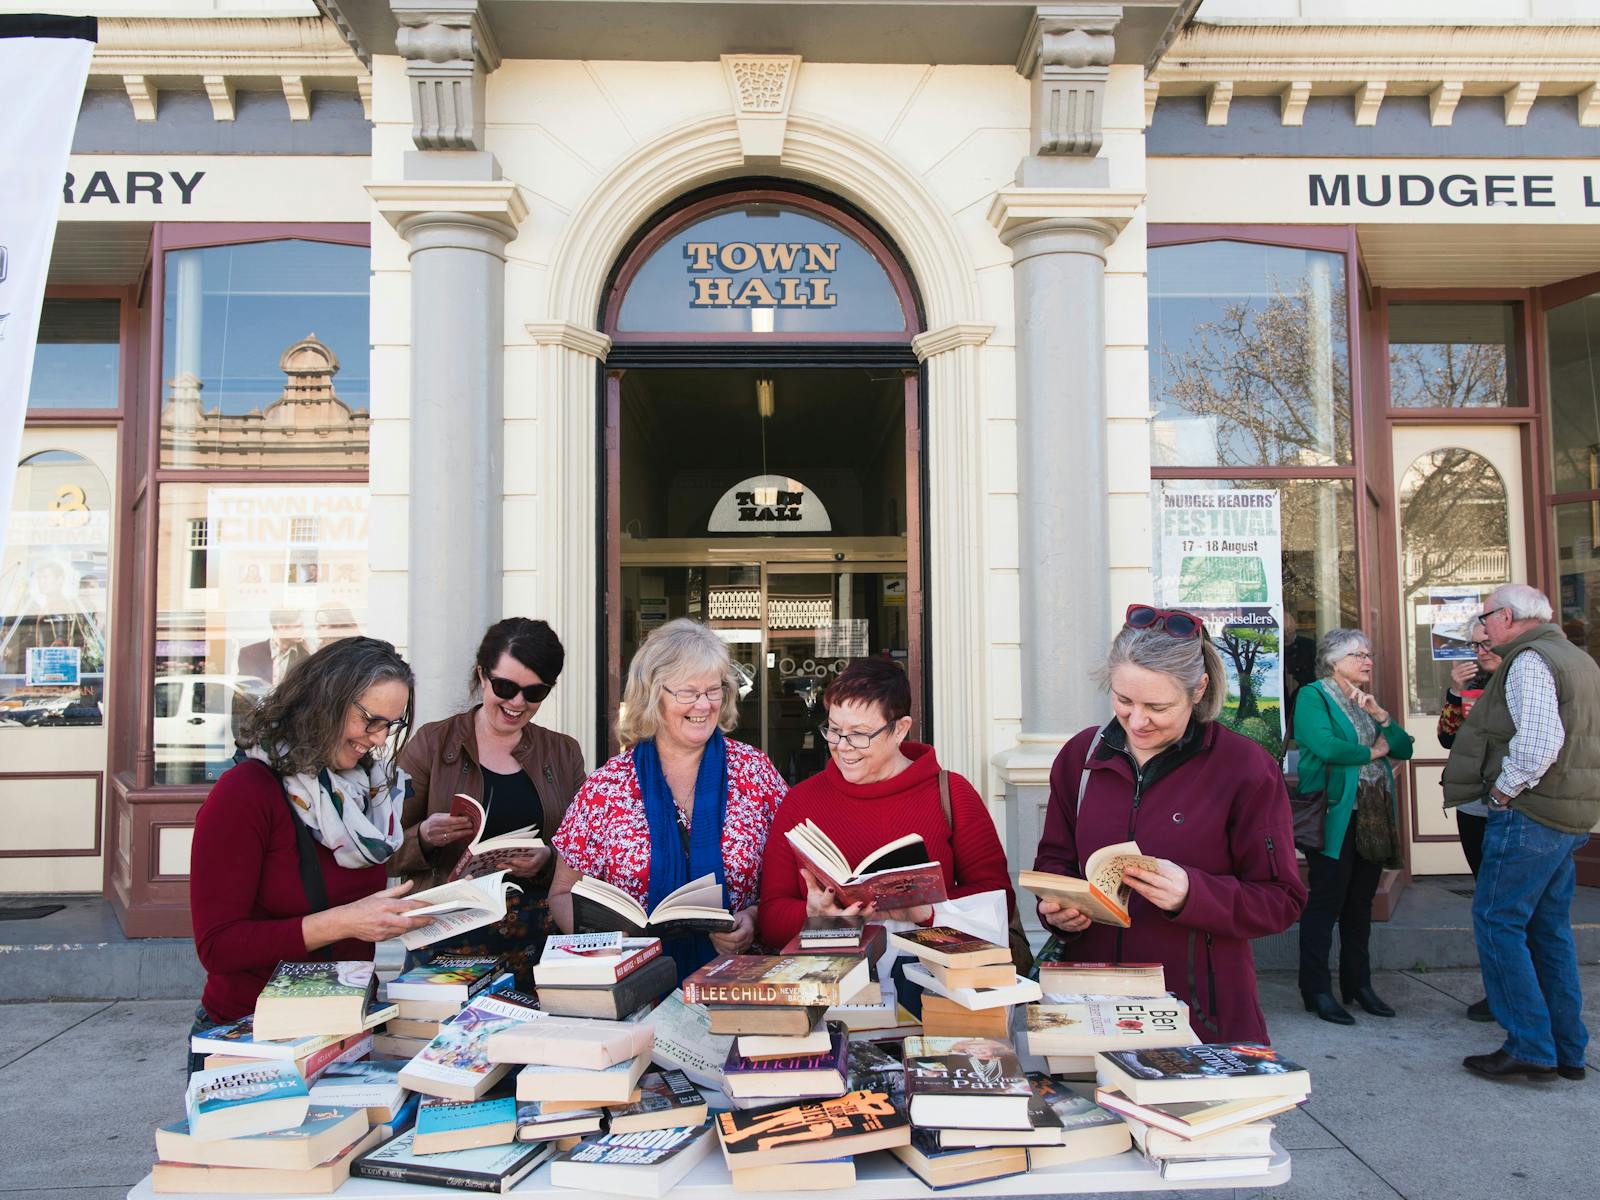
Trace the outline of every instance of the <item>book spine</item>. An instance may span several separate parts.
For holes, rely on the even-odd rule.
[[[704,982],[691,979],[682,986],[684,1002],[694,1004],[720,1004],[762,1006],[831,1006],[839,1001],[833,988],[803,981],[767,982]]]
[[[428,1167],[406,1164],[393,1164],[364,1160],[353,1165],[352,1173],[367,1177],[414,1184],[440,1186],[483,1192],[501,1192],[499,1179],[460,1173],[437,1167]]]
[[[619,982],[643,967],[656,958],[662,953],[662,942],[658,940],[651,945],[642,949],[629,958],[618,964],[616,971],[615,980]]]

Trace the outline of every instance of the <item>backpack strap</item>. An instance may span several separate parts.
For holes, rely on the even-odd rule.
[[[1089,765],[1103,736],[1104,729],[1102,725],[1096,732],[1087,751],[1080,773],[1080,781],[1074,811],[1075,818],[1080,811],[1087,787]]]
[[[953,810],[949,780],[949,774],[947,770],[941,769],[938,774],[938,786],[941,805],[946,824],[953,838],[954,832]]]

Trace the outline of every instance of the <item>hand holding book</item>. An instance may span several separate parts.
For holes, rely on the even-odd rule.
[[[1176,912],[1181,910],[1187,899],[1189,888],[1188,874],[1184,868],[1167,859],[1156,859],[1158,870],[1132,865],[1125,868],[1123,877],[1128,886],[1162,911]]]
[[[880,909],[874,903],[859,901],[846,907],[840,905],[834,892],[809,869],[801,866],[800,873],[807,890],[807,918],[851,919],[864,923],[876,920],[895,920],[918,924],[933,918],[933,905],[925,904],[904,908]]]
[[[755,909],[749,908],[734,914],[734,927],[726,932],[710,932],[709,938],[714,949],[720,955],[739,955],[745,953],[753,943],[755,935]]]

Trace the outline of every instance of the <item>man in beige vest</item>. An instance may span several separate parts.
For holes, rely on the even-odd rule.
[[[1478,620],[1503,661],[1458,731],[1443,777],[1447,806],[1485,797],[1489,813],[1473,906],[1474,930],[1490,1008],[1508,1034],[1500,1050],[1463,1059],[1465,1069],[1492,1079],[1582,1080],[1588,1034],[1582,1019],[1582,995],[1569,913],[1575,885],[1574,852],[1585,843],[1600,811],[1600,667],[1553,623],[1549,599],[1528,585],[1506,584],[1493,592]]]

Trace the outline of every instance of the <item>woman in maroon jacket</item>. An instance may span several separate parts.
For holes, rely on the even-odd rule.
[[[1268,1041],[1248,939],[1284,931],[1296,921],[1308,895],[1298,873],[1286,787],[1278,765],[1258,744],[1216,724],[1225,688],[1223,665],[1197,617],[1135,604],[1110,649],[1105,672],[1116,716],[1103,729],[1086,728],[1066,744],[1053,763],[1047,814],[1035,869],[1082,876],[1081,863],[1100,847],[1131,840],[1160,860],[1159,872],[1129,870],[1131,928],[1095,924],[1076,909],[1040,902],[1040,919],[1060,932],[1073,961],[1161,962],[1168,987],[1190,1006],[1192,1026],[1201,1041]]]
[[[334,642],[296,664],[241,724],[237,762],[216,782],[196,818],[191,857],[191,912],[197,953],[207,974],[195,1028],[251,1014],[261,990],[279,961],[372,959],[375,942],[403,933],[427,920],[404,915],[414,903],[401,898],[412,883],[385,890],[387,860],[401,844],[405,776],[382,750],[391,735],[403,731],[412,716],[412,670],[387,642],[357,636]]]

